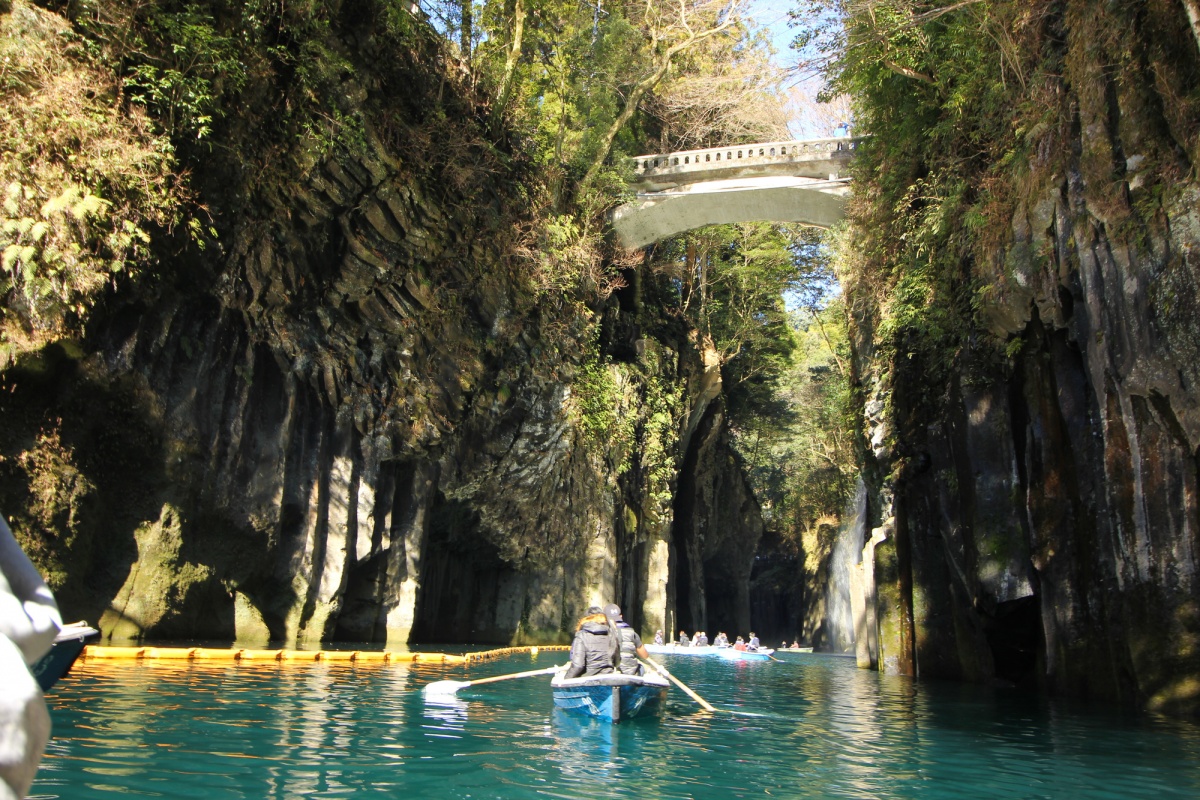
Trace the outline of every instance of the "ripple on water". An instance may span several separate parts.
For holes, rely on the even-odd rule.
[[[760,715],[704,714],[682,693],[673,689],[662,719],[634,720],[615,726],[554,711],[545,679],[535,678],[470,688],[440,702],[428,702],[418,689],[433,680],[464,677],[464,669],[411,665],[82,665],[49,696],[56,731],[34,789],[36,797],[81,800],[113,796],[236,798],[378,797],[511,798],[623,798],[638,794],[667,798],[809,797],[900,798],[1016,797],[1163,798],[1200,796],[1200,735],[1194,725],[1122,717],[970,687],[923,685],[858,670],[848,660],[813,656],[798,662],[743,664],[697,659],[663,659],[676,674],[717,706]],[[470,669],[470,678],[530,669],[530,657],[524,656]]]

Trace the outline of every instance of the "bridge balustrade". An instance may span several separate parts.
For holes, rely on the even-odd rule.
[[[802,140],[709,148],[654,155],[642,155],[634,158],[635,175],[640,176],[654,175],[657,170],[686,171],[690,169],[709,169],[721,166],[739,166],[751,161],[755,163],[788,162],[809,159],[826,159],[840,152],[848,156],[856,149],[859,140],[848,138],[836,138],[820,140]]]

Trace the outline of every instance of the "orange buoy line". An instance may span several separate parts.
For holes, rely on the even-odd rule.
[[[274,661],[282,663],[349,662],[357,664],[419,663],[468,664],[514,654],[527,653],[536,655],[539,650],[565,650],[570,648],[558,645],[502,648],[461,655],[438,653],[377,651],[272,650],[208,648],[200,647],[181,648],[163,647],[126,647],[87,645],[79,656],[80,660],[111,661],[236,661],[257,662]]]
[[[566,645],[543,645],[541,646],[527,646],[502,648],[465,654],[464,659],[468,664],[514,654],[529,653],[536,656],[539,651],[567,651],[571,648]]]

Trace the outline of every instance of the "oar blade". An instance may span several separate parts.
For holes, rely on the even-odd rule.
[[[422,691],[425,696],[436,696],[453,695],[459,690],[471,686],[470,682],[447,680],[443,680],[433,682],[424,686]]]

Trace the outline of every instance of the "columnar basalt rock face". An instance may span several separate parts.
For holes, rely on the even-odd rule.
[[[858,332],[858,366],[869,396],[867,439],[875,461],[875,523],[883,531],[863,593],[875,586],[878,642],[869,658],[890,672],[1021,684],[1063,694],[1125,701],[1183,713],[1200,713],[1200,305],[1200,195],[1189,180],[1180,180],[1159,206],[1143,190],[1151,155],[1160,171],[1190,176],[1189,156],[1170,134],[1181,110],[1155,104],[1163,86],[1133,69],[1110,81],[1094,48],[1067,29],[1068,105],[1077,113],[1067,170],[1051,175],[1013,217],[1011,232],[994,259],[1006,269],[980,306],[980,318],[993,337],[1008,344],[1006,359],[977,341],[957,354],[951,381],[931,406],[924,364],[875,364],[870,319],[863,317]]]
[[[662,441],[653,476],[646,464],[619,475],[619,456],[582,436],[571,382],[593,320],[568,303],[558,311],[534,305],[513,237],[527,225],[519,154],[488,162],[490,148],[425,146],[442,135],[470,142],[491,134],[466,91],[440,71],[434,51],[381,61],[372,30],[346,29],[324,43],[358,68],[342,88],[361,105],[362,129],[354,147],[338,146],[314,156],[307,142],[281,142],[260,182],[221,158],[238,146],[213,148],[212,171],[210,203],[224,248],[179,256],[179,280],[115,295],[83,344],[50,348],[40,360],[6,372],[0,452],[0,482],[9,514],[52,476],[38,512],[50,536],[64,540],[60,600],[67,616],[98,620],[105,636],[231,639],[504,642],[566,642],[587,605],[620,597],[631,623],[662,627],[673,615],[670,548],[675,534],[669,491],[692,430],[720,392],[692,339],[608,343],[631,354],[644,379],[688,386],[672,407],[677,430]],[[759,525],[744,494],[705,488],[715,522],[729,494],[750,526]],[[250,108],[228,134],[247,146],[266,136]],[[736,482],[738,466],[724,460],[700,484]]]

